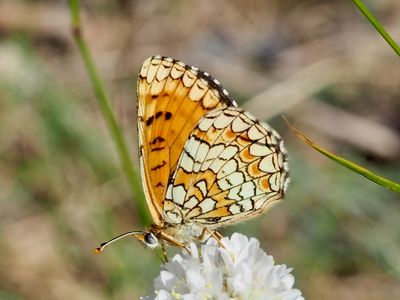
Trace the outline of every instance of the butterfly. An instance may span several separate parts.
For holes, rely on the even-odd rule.
[[[221,226],[236,223],[258,215],[284,197],[289,181],[287,155],[280,135],[267,124],[259,121],[248,112],[240,108],[218,81],[205,72],[169,57],[154,56],[147,59],[143,64],[140,71],[137,86],[138,133],[139,139],[140,170],[147,203],[154,224],[148,230],[128,232],[102,244],[96,251],[99,252],[112,242],[128,235],[132,235],[149,247],[154,249],[158,246],[168,244],[184,248],[189,242],[202,240],[208,234],[220,241],[221,235],[215,230]]]

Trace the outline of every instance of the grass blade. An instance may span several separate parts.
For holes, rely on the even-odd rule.
[[[386,31],[384,28],[374,16],[361,0],[352,0],[355,5],[362,13],[375,28],[379,33],[399,56],[400,56],[400,48],[392,38]]]
[[[297,129],[288,121],[286,117],[284,117],[285,120],[290,129],[301,139],[308,145],[337,163],[340,164],[354,172],[355,172],[384,187],[396,192],[400,192],[400,184],[397,183],[385,178],[380,176],[365,168],[357,164],[342,157],[336,155],[322,148],[316,144],[310,139]]]
[[[117,149],[121,164],[129,183],[131,191],[134,197],[138,199],[136,203],[138,210],[138,214],[142,224],[146,225],[150,224],[150,219],[146,202],[143,192],[140,177],[135,171],[125,142],[120,128],[115,118],[111,108],[110,102],[106,94],[104,86],[100,78],[86,42],[83,37],[81,28],[79,4],[79,0],[69,0],[73,35],[82,57],[94,90],[96,94],[99,106],[113,141]]]

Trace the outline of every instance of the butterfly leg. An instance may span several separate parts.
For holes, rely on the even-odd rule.
[[[206,226],[205,229],[204,227],[200,235],[200,236],[197,237],[197,238],[200,242],[204,242],[203,241],[205,238],[207,232],[208,234]]]
[[[199,236],[199,240],[201,240],[203,239],[205,234],[207,233],[211,236],[216,240],[220,247],[226,249],[226,248],[221,241],[223,237],[218,231],[214,230],[213,231],[206,227],[205,227],[200,237]]]
[[[233,260],[236,260],[236,255],[225,246],[222,242],[223,235],[216,230],[212,231],[210,229],[206,228],[205,229],[218,243],[220,247],[227,250],[230,254]]]
[[[163,232],[161,232],[161,236],[163,240],[164,240],[169,244],[177,247],[182,248],[190,255],[192,254],[189,248],[184,244],[180,242],[179,242],[172,237],[167,234]]]
[[[216,230],[213,231],[216,236],[221,240],[223,237],[223,235],[219,232]]]

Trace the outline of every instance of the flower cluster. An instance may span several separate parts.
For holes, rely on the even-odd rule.
[[[249,239],[242,234],[234,233],[231,238],[223,238],[222,243],[225,247],[220,247],[214,239],[209,239],[207,243],[202,245],[200,251],[194,244],[190,245],[191,254],[176,254],[171,261],[164,266],[159,276],[155,279],[154,284],[155,291],[154,295],[145,297],[142,299],[170,300],[179,299],[183,300],[208,299],[247,299],[251,300],[266,299],[304,300],[299,290],[293,288],[294,278],[290,273],[292,269],[288,268],[284,265],[275,265],[273,257],[266,254],[260,247],[259,241],[254,238]]]

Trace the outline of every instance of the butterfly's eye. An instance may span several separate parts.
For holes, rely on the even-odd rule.
[[[157,238],[153,233],[149,232],[148,232],[144,234],[143,239],[144,242],[148,247],[153,248],[157,246],[158,246],[159,243]]]

